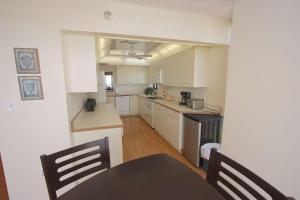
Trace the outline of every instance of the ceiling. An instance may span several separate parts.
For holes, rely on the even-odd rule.
[[[185,12],[188,12],[202,14],[210,16],[225,19],[229,19],[229,21],[232,17],[232,14],[233,0],[149,0],[114,0],[120,2],[136,4],[144,6],[149,6],[167,9]]]
[[[149,40],[118,39],[99,37],[97,37],[96,49],[97,61],[98,63],[112,65],[148,65],[152,62],[154,62],[160,59],[180,52],[184,50],[193,46],[194,45],[182,44],[168,43],[148,41]],[[144,57],[140,59],[133,57],[127,55],[133,52],[137,55],[149,55],[149,57]]]

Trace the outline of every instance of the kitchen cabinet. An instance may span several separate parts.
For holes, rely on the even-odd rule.
[[[142,97],[139,97],[138,100],[138,112],[139,116],[143,118],[151,127],[154,127],[153,114],[153,102]]]
[[[115,105],[115,97],[107,97],[106,99],[106,103]]]
[[[145,118],[146,112],[146,99],[142,98],[144,97],[139,97],[138,100],[138,114],[143,118]]]
[[[95,38],[93,35],[85,34],[78,34],[64,33],[62,36],[63,58],[63,63],[65,71],[66,86],[68,93],[89,92],[97,92],[97,77],[96,66],[95,43]]]
[[[117,78],[116,76],[117,82],[117,84],[146,84],[147,82],[147,71],[148,71],[146,66],[117,66],[116,68],[116,72]]]
[[[154,127],[157,132],[161,135],[164,133],[163,129],[164,129],[163,125],[164,125],[162,121],[161,120],[163,119],[162,115],[164,107],[160,105],[155,103],[154,106]]]
[[[156,69],[155,71],[161,70],[162,76],[161,83],[166,86],[185,87],[207,87],[208,81],[209,47],[193,47],[179,53],[162,59],[152,64],[150,67]]]
[[[162,83],[162,70],[158,68],[154,67],[152,68],[150,67],[148,74],[149,76],[148,81],[149,79],[149,83],[155,83],[159,84]]]
[[[156,103],[154,105],[154,116],[153,114],[154,122],[154,127],[159,134],[176,149],[179,151],[182,149],[182,114],[172,110],[164,106],[163,106]]]
[[[122,115],[129,115],[129,96],[116,96],[115,98],[116,104],[116,108],[119,114]]]
[[[141,97],[138,97],[138,115],[142,117],[143,117],[145,110],[144,112],[145,108],[144,110],[145,106],[145,99]]]
[[[136,75],[136,79],[135,80],[137,84],[147,84],[148,80],[147,82],[147,74],[148,70],[146,66],[138,66],[135,68],[135,72],[134,74]]]
[[[127,66],[117,66],[116,71],[117,84],[128,84],[128,71]]]
[[[138,113],[138,97],[135,95],[133,95],[129,97],[130,104],[129,107],[130,107],[129,109],[130,115],[137,115]]]

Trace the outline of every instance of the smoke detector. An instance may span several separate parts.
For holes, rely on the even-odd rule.
[[[110,20],[112,16],[112,12],[108,10],[104,11],[104,17],[106,20]]]

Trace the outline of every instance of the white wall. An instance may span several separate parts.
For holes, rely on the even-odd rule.
[[[228,47],[210,47],[209,50],[209,58],[208,79],[208,86],[205,101],[209,104],[217,106],[222,108],[222,112],[224,111],[225,103],[225,97],[226,83],[227,71],[228,49]]]
[[[0,25],[1,29],[0,48],[0,57],[1,63],[0,72],[1,76],[0,83],[0,122],[1,132],[0,148],[7,180],[10,198],[14,200],[33,199],[47,199],[47,192],[44,178],[41,174],[41,167],[39,156],[44,153],[51,153],[69,146],[69,130],[66,95],[62,60],[61,37],[61,30],[72,30],[146,36],[186,40],[193,40],[201,42],[228,43],[228,33],[230,22],[222,21],[199,15],[133,5],[101,0],[80,0],[76,1],[60,0],[29,0],[25,1],[19,0],[0,0]],[[38,101],[21,101],[19,92],[13,51],[14,47],[38,48],[41,67],[41,72],[45,99]],[[14,113],[7,112],[6,105],[7,100],[16,101],[18,111]],[[113,14],[112,20],[108,21],[103,19],[103,11],[109,9]]]
[[[300,136],[299,132],[300,96],[299,89],[300,81],[299,77],[300,71],[299,49],[300,39],[299,35],[300,29],[299,17],[300,9],[300,1],[290,0],[286,1],[280,0],[253,0],[251,1],[235,1],[232,34],[232,45],[230,55],[230,65],[228,71],[228,76],[222,151],[260,175],[284,193],[300,199],[299,181],[300,173],[300,152],[299,148]]]

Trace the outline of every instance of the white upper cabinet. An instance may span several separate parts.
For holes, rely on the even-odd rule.
[[[117,66],[116,69],[117,80],[117,84],[147,84],[147,71],[148,71],[146,66]]]
[[[162,59],[156,62],[151,65],[153,77],[161,76],[161,82],[163,85],[181,87],[207,87],[208,77],[208,71],[209,47],[193,47],[179,53]],[[161,75],[157,75],[157,73],[161,73]],[[160,69],[163,72],[159,72]]]
[[[117,66],[116,75],[117,80],[117,84],[128,84],[128,73],[127,66]]]
[[[162,83],[162,69],[161,69],[157,67],[149,67],[148,73],[148,77],[149,83],[158,83],[158,84]]]
[[[62,37],[63,51],[63,60],[65,71],[65,75],[67,90],[69,93],[86,92],[97,92],[97,77],[96,66],[95,43],[95,37],[92,35],[64,33]]]

